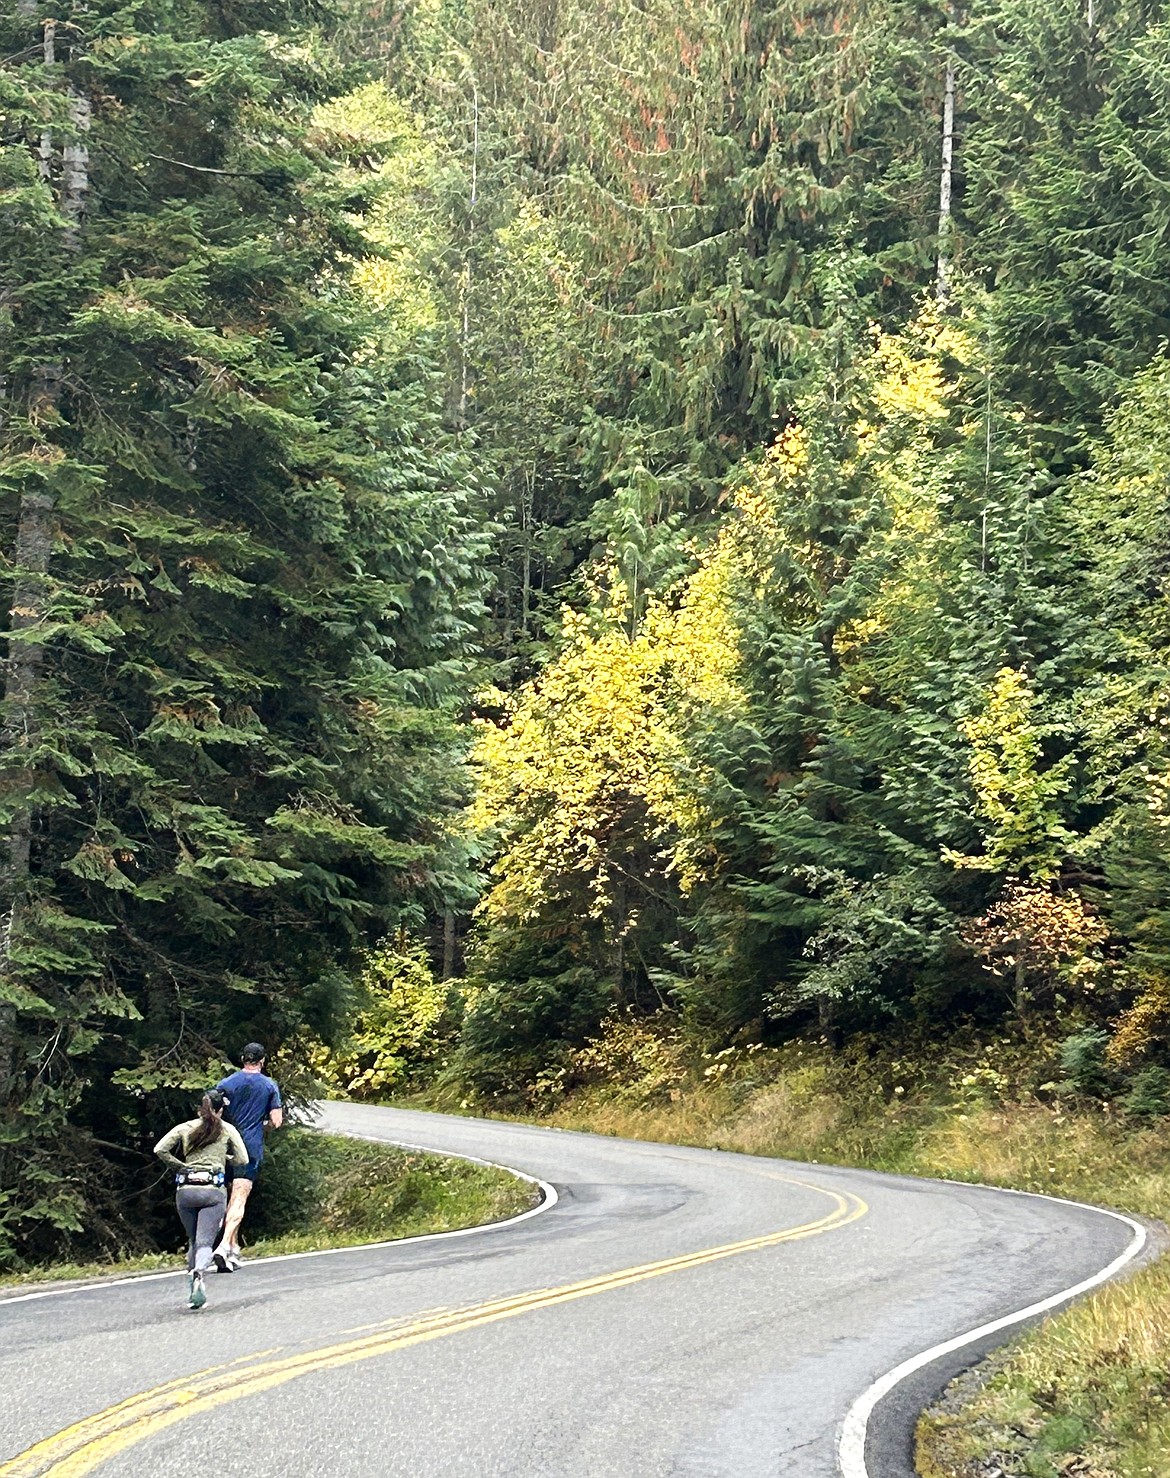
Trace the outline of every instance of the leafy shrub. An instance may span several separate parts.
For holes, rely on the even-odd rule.
[[[294,1128],[270,1137],[267,1143],[263,1167],[248,1204],[247,1229],[249,1240],[303,1231],[314,1223],[327,1194],[331,1178],[345,1162],[348,1146],[344,1141]]]
[[[374,1099],[393,1093],[435,1060],[445,1042],[449,995],[448,985],[435,979],[425,947],[401,935],[387,941],[369,956],[359,981],[363,1003],[351,1023],[347,1037],[335,1048],[320,1046],[309,1050],[312,1065],[326,1085],[356,1099]]]
[[[984,963],[985,971],[999,979],[1021,1013],[1044,997],[1051,998],[1057,979],[1063,980],[1065,987],[1092,994],[1102,968],[1101,949],[1108,936],[1108,927],[1092,913],[1081,897],[1073,891],[1061,892],[1050,885],[1025,882],[1018,879],[1010,880],[982,917],[967,920],[959,931],[963,940]]]
[[[1170,1041],[1170,980],[1162,974],[1140,976],[1142,988],[1135,1001],[1122,1015],[1116,1025],[1107,1053],[1110,1062],[1119,1065],[1131,1063],[1149,1051],[1155,1043]]]
[[[629,1014],[606,1016],[597,1036],[571,1054],[569,1072],[580,1081],[602,1083],[612,1088],[617,1096],[642,1102],[661,1097],[682,1083],[686,1075],[677,1028],[672,1020],[666,1027],[659,1021],[640,1019]]]
[[[531,960],[528,944],[524,943],[515,962],[521,969],[516,974],[475,991],[469,1002],[458,1053],[448,1070],[451,1080],[485,1097],[518,1098],[539,1081],[555,1075],[571,1048],[582,1045],[594,1032],[613,996],[612,986],[589,967],[575,964],[568,949],[549,958],[549,974],[524,974],[521,968]]]
[[[975,1105],[1002,1104],[1009,1100],[1011,1092],[1011,1080],[1008,1074],[1000,1070],[989,1051],[984,1061],[977,1063],[958,1079],[958,1096],[964,1101]]]

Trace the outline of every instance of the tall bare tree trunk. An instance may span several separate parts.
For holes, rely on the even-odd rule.
[[[26,481],[19,508],[13,558],[14,573],[5,668],[5,714],[0,730],[0,749],[17,760],[5,779],[14,810],[5,844],[0,844],[0,885],[5,909],[0,921],[0,987],[11,974],[13,934],[19,930],[20,910],[27,894],[34,823],[35,751],[41,739],[40,705],[45,649],[36,635],[47,619],[55,498],[51,484],[51,467],[60,456],[51,439],[60,415],[63,368],[60,362],[43,364],[34,371],[28,397],[28,418],[33,433],[32,460],[45,469],[44,481]],[[71,87],[69,91],[73,136],[63,144],[59,206],[66,223],[61,238],[67,252],[78,253],[81,247],[81,225],[89,187],[88,150],[85,143],[91,120],[90,102]],[[10,1002],[0,1004],[0,1081],[9,1079],[14,1070],[15,1009]],[[38,140],[38,167],[42,180],[52,183],[54,143],[47,129]],[[46,66],[56,63],[57,22],[45,20],[42,33],[42,55]],[[18,14],[36,17],[36,0],[19,0]]]
[[[38,152],[38,171],[42,180],[49,182],[52,171],[53,139],[50,129],[46,129],[41,133]],[[56,22],[47,19],[43,24],[42,45],[43,59],[48,66],[55,62],[55,42]],[[19,13],[35,16],[36,10],[36,0],[20,0]]]
[[[461,431],[467,426],[470,379],[469,344],[470,334],[470,299],[472,284],[472,253],[475,241],[476,213],[478,194],[478,167],[480,140],[479,123],[479,96],[477,83],[472,78],[473,130],[471,170],[468,206],[468,228],[467,245],[460,285],[461,309],[460,354],[460,392],[458,406],[458,426]]]
[[[950,299],[950,260],[952,221],[952,195],[954,123],[955,70],[953,56],[948,56],[944,86],[938,232],[938,249],[936,287],[936,297],[939,304],[945,306]]]
[[[521,494],[522,581],[521,606],[521,634],[527,638],[531,600],[532,546],[531,530],[533,525],[535,466],[524,470]]]
[[[67,221],[62,237],[67,249],[75,254],[81,251],[81,226],[89,190],[89,156],[86,141],[90,129],[92,109],[89,99],[70,87],[70,115],[74,136],[63,145],[62,213]]]
[[[456,949],[456,919],[454,911],[449,908],[444,913],[443,932],[442,981],[451,980],[455,973]]]

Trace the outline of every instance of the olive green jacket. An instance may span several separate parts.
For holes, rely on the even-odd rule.
[[[186,1146],[201,1125],[201,1120],[197,1118],[174,1126],[154,1147],[154,1152],[168,1168],[176,1172],[187,1170],[204,1170],[223,1174],[228,1159],[237,1167],[248,1163],[249,1154],[236,1128],[224,1122],[221,1134],[217,1139],[197,1150],[188,1153]]]

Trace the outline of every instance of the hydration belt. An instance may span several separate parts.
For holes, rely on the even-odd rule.
[[[223,1187],[225,1183],[225,1175],[223,1171],[216,1171],[197,1169],[178,1171],[175,1175],[175,1182],[177,1186],[199,1186]]]

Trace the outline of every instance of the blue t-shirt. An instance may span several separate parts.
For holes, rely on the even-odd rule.
[[[263,1145],[263,1125],[271,1109],[281,1107],[281,1096],[276,1083],[261,1072],[238,1071],[217,1083],[217,1088],[226,1094],[230,1101],[224,1116],[239,1132],[253,1158],[258,1158],[254,1151]]]

